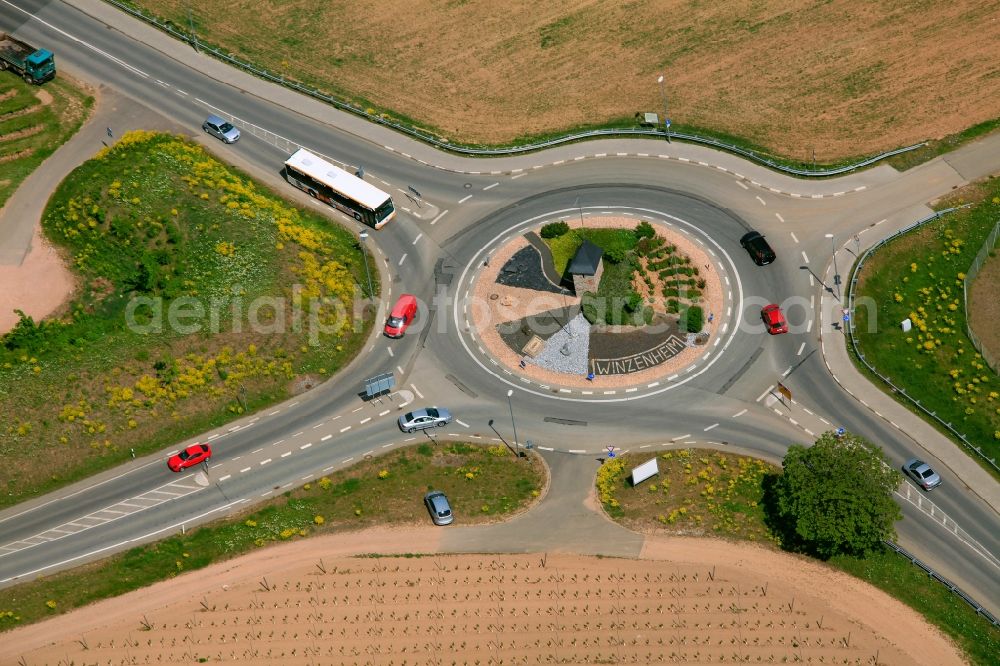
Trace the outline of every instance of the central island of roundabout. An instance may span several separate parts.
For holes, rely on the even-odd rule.
[[[712,238],[685,220],[649,210],[610,208],[586,217],[542,216],[517,224],[484,247],[463,272],[455,314],[464,346],[482,368],[511,385],[538,393],[583,399],[633,399],[678,386],[708,367],[727,345],[735,330],[730,318],[741,309],[734,302],[735,268],[725,251]]]

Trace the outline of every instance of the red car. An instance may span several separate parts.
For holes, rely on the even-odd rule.
[[[172,471],[177,472],[209,460],[211,457],[211,447],[207,444],[196,443],[179,452],[168,459],[168,466]]]
[[[769,304],[762,309],[761,314],[763,320],[770,334],[774,335],[788,333],[788,327],[786,319],[777,304]]]
[[[384,333],[387,337],[394,338],[399,338],[403,336],[406,330],[415,318],[417,311],[417,300],[415,296],[410,294],[402,294],[391,312],[386,322],[384,329]]]

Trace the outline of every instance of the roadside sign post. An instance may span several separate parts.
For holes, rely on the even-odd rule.
[[[408,195],[417,205],[419,207],[421,207],[422,197],[421,193],[412,186],[408,186],[409,193],[412,193],[412,196]]]
[[[396,385],[393,373],[381,373],[365,380],[364,385],[366,399],[370,399],[377,400],[382,396],[391,392],[392,388]]]
[[[608,458],[614,458],[616,457],[615,450],[614,452],[615,447],[613,445],[609,445],[608,447],[607,445],[608,453]]]
[[[783,402],[787,400],[786,406],[790,406],[792,399],[792,393],[790,389],[789,389],[780,382],[777,382],[777,389],[779,393],[783,398]]]

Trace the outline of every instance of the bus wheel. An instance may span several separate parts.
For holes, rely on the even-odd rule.
[[[361,215],[358,212],[354,212],[353,214],[355,219],[360,222],[362,219]]]
[[[317,193],[315,190],[309,189],[308,192],[309,195],[314,198],[317,198]]]

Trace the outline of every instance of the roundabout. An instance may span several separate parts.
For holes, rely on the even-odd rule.
[[[880,444],[897,463],[934,439],[906,432],[913,418],[865,383],[860,390],[829,350],[842,348],[842,328],[820,316],[820,310],[838,313],[848,251],[908,222],[915,208],[977,172],[966,157],[957,168],[945,161],[901,175],[887,167],[822,181],[792,181],[736,158],[678,142],[613,140],[558,146],[542,153],[474,161],[438,153],[378,127],[361,127],[332,114],[345,129],[330,131],[330,108],[183,50],[156,61],[154,79],[124,74],[60,37],[60,50],[135,98],[153,100],[185,126],[197,128],[208,105],[213,113],[239,109],[244,141],[218,150],[284,193],[289,187],[273,172],[294,143],[363,167],[367,179],[391,192],[400,205],[392,225],[364,236],[379,274],[380,296],[390,305],[404,292],[433,304],[404,339],[389,341],[375,334],[335,379],[206,436],[220,451],[202,488],[128,518],[43,542],[34,538],[50,528],[162,483],[160,460],[139,460],[113,477],[4,519],[11,539],[31,539],[36,550],[8,552],[0,577],[53,570],[170,531],[182,530],[333,469],[415,440],[397,429],[396,410],[440,403],[457,415],[449,436],[494,443],[511,434],[514,448],[531,446],[568,468],[563,478],[587,481],[596,465],[591,453],[612,445],[617,453],[695,445],[740,448],[777,461],[790,443],[808,442],[825,428],[845,427]],[[649,276],[652,286],[632,285],[649,307],[669,321],[658,333],[587,318],[575,284],[563,285],[561,273],[546,285],[519,284],[517,278],[543,273],[544,249],[524,237],[551,222],[590,227],[621,220],[629,229],[646,219],[686,257],[699,274]],[[450,552],[524,549],[618,547],[622,537],[602,541],[566,518],[580,513],[585,501],[561,486],[548,495],[546,512],[526,514],[549,541],[524,539],[524,523],[499,526],[489,534],[454,532]],[[996,572],[906,502],[899,540],[946,576],[996,603]],[[949,459],[941,468],[947,483],[934,496],[933,510],[963,524],[986,548],[996,549],[995,511],[970,493],[963,470]],[[702,326],[689,332],[663,292],[674,280],[705,280],[704,292],[711,291],[709,275],[715,277],[718,301],[703,293],[682,305],[704,307]],[[141,42],[119,45],[129,32],[75,16],[66,29],[104,40],[128,61],[148,50]],[[752,227],[767,235],[780,258],[768,268],[755,268],[738,242]],[[794,305],[787,336],[767,337],[758,318],[762,304]],[[393,373],[398,390],[381,402],[358,400],[357,388],[373,374]],[[518,337],[525,319],[547,317],[551,328]],[[529,310],[517,299],[519,288],[550,300]],[[795,393],[780,403],[775,386]],[[574,350],[569,338],[588,338]]]
[[[704,229],[708,220],[675,215],[665,210],[645,207],[611,205],[547,211],[509,225],[472,255],[457,283],[453,318],[461,345],[480,368],[506,384],[534,394],[573,400],[612,402],[650,397],[686,384],[716,363],[736,337],[743,305],[743,286],[734,263],[726,248]],[[644,222],[653,250],[642,257],[630,253],[624,271],[602,258],[602,248],[596,248],[596,275],[574,275],[564,260],[555,268],[550,249],[537,233],[548,225],[562,222],[575,234],[606,232],[630,235]],[[629,279],[638,305],[619,296],[602,297],[600,279],[608,264]],[[691,331],[686,325],[685,314],[697,308],[698,320]]]

